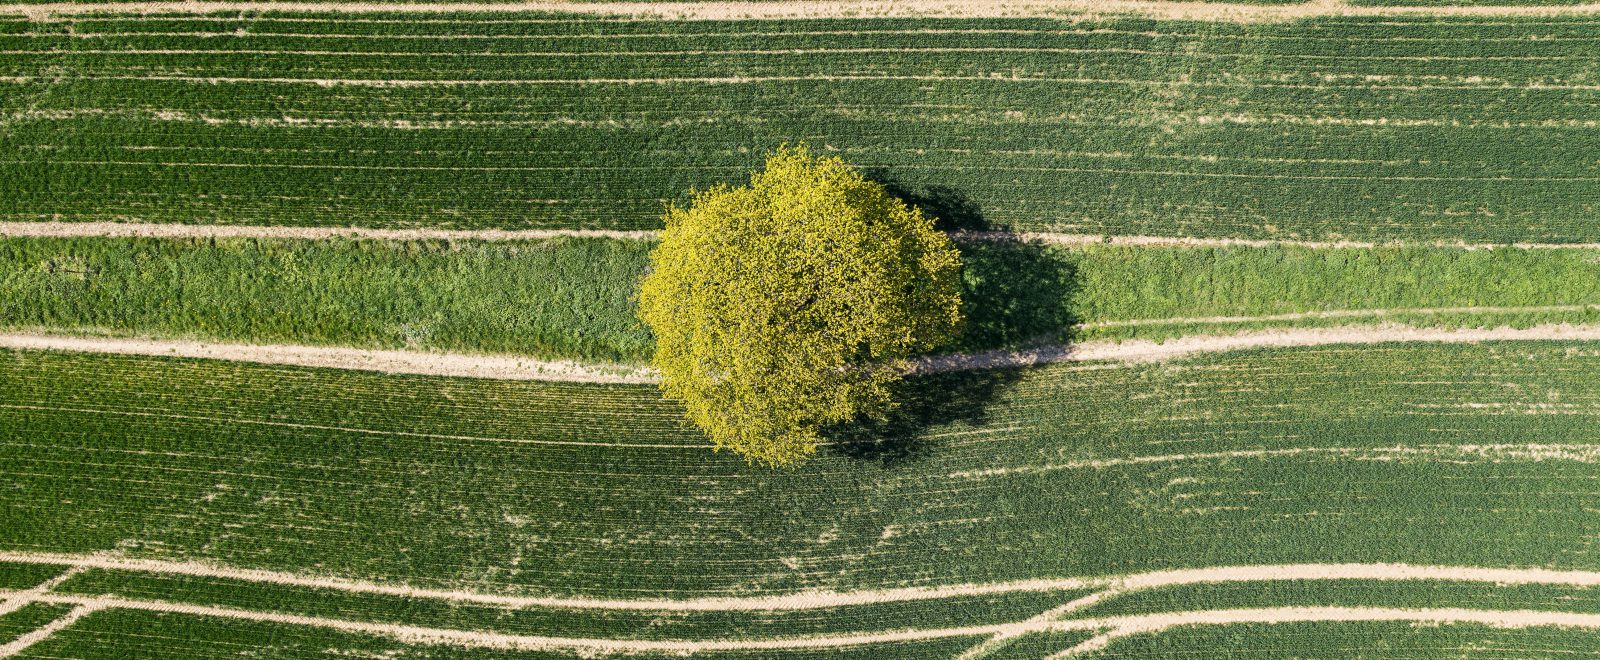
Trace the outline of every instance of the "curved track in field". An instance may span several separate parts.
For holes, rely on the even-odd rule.
[[[108,554],[74,555],[0,551],[0,561],[65,566],[68,571],[32,589],[0,591],[0,603],[13,609],[32,602],[73,606],[66,615],[0,648],[6,654],[16,653],[98,610],[121,609],[327,628],[344,632],[378,635],[414,644],[526,651],[573,651],[581,653],[680,653],[839,648],[873,644],[979,636],[991,636],[965,655],[979,658],[1009,640],[1033,633],[1094,630],[1098,635],[1059,654],[1058,658],[1098,649],[1123,636],[1156,633],[1178,626],[1313,622],[1365,622],[1468,623],[1507,628],[1550,626],[1600,629],[1600,614],[1557,611],[1315,606],[1218,609],[1067,619],[1072,611],[1131,592],[1179,585],[1295,580],[1443,580],[1501,584],[1535,584],[1590,587],[1600,585],[1600,572],[1590,571],[1383,564],[1315,564],[1234,566],[1160,571],[1110,577],[847,592],[814,592],[780,596],[678,600],[611,600],[528,596],[420,589],[408,586],[226,567],[201,563],[127,558]],[[785,637],[720,639],[619,639],[510,634],[303,615],[161,600],[57,592],[55,588],[87,569],[122,570],[230,579],[277,585],[520,608],[540,607],[688,611],[761,611],[822,608],[1012,592],[1096,588],[1102,590],[1020,622],[957,627],[886,630]]]

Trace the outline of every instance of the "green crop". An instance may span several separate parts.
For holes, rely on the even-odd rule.
[[[1593,191],[1600,184],[1593,98],[1594,18],[1555,16],[1526,21],[1453,17],[1334,17],[1276,25],[1111,19],[830,19],[779,21],[619,21],[567,16],[465,14],[442,22],[404,16],[85,17],[35,24],[13,18],[0,27],[0,48],[20,52],[1,60],[0,110],[9,115],[0,135],[0,218],[302,225],[655,228],[665,201],[685,202],[684,191],[745,178],[771,147],[803,139],[822,154],[842,156],[879,180],[926,198],[964,200],[963,225],[1089,233],[1266,238],[1600,242]]]

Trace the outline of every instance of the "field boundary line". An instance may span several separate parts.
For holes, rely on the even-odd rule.
[[[660,232],[655,230],[545,229],[491,229],[461,230],[426,228],[386,229],[382,228],[269,226],[249,225],[205,225],[165,223],[72,222],[0,222],[0,236],[52,238],[83,237],[128,238],[239,238],[316,240],[339,238],[385,240],[472,240],[496,242],[569,238],[597,238],[631,240],[648,240],[656,238]]]
[[[309,575],[259,569],[234,568],[199,562],[131,558],[108,553],[73,554],[0,551],[0,562],[74,566],[107,570],[143,572],[236,580],[290,587],[298,587],[516,608],[548,608],[659,611],[759,611],[802,610],[948,598],[975,595],[1062,591],[1083,588],[1091,583],[1077,578],[1042,579],[983,584],[962,584],[934,587],[913,587],[845,592],[818,590],[768,596],[724,597],[714,596],[689,599],[617,599],[506,594],[417,587],[400,583],[382,583],[355,579]],[[1594,578],[1600,585],[1600,572]]]
[[[1400,621],[1443,623],[1472,623],[1510,628],[1553,626],[1600,629],[1600,614],[1533,610],[1478,610],[1457,608],[1305,607],[1248,608],[1127,615],[1094,619],[1072,619],[925,629],[909,629],[786,637],[694,640],[690,639],[633,639],[556,637],[462,630],[247,610],[238,608],[108,596],[42,595],[40,601],[78,606],[64,618],[31,634],[52,633],[91,611],[114,608],[328,628],[348,632],[381,635],[407,643],[527,651],[569,650],[611,652],[688,652],[830,648],[996,634],[1110,629],[1106,641],[1122,636],[1160,632],[1176,626],[1311,622]]]
[[[637,611],[759,611],[804,610],[962,597],[1024,593],[1044,593],[1093,588],[1104,590],[1078,599],[1051,611],[1075,611],[1111,597],[1137,591],[1185,585],[1310,580],[1458,581],[1503,584],[1533,584],[1588,587],[1600,586],[1600,571],[1538,568],[1500,568],[1416,565],[1393,563],[1289,564],[1243,565],[1161,570],[1115,576],[1083,578],[1046,578],[993,583],[978,583],[852,591],[808,591],[766,596],[716,596],[685,599],[619,599],[523,595],[474,591],[423,588],[410,585],[259,569],[236,568],[201,562],[132,558],[109,552],[83,554],[0,551],[0,562],[53,565],[117,571],[141,572],[234,580],[274,585],[517,608],[603,609]],[[31,592],[0,592],[9,596]]]
[[[1523,458],[1534,460],[1553,459],[1600,463],[1600,445],[1526,443],[1522,444],[1453,445],[1449,444],[1377,447],[1303,447],[1100,458],[1090,458],[1032,465],[966,470],[945,474],[947,478],[976,479],[1017,474],[1032,474],[1065,470],[1105,469],[1128,466],[1191,461],[1222,461],[1236,459],[1262,459],[1309,455],[1334,455],[1359,460],[1380,457],[1428,456],[1438,457],[1451,452],[1456,458],[1487,457],[1496,453],[1527,452]]]
[[[631,384],[655,382],[654,372],[646,368],[623,365],[589,364],[560,360],[548,360],[511,356],[301,345],[240,343],[9,333],[0,335],[0,348],[62,351],[224,360],[307,367],[345,369],[389,373],[510,380],[526,380]]]
[[[1509,327],[1442,329],[1388,323],[1374,325],[1319,328],[1292,328],[1211,335],[1189,335],[1160,342],[1140,339],[1120,340],[1096,340],[1017,351],[998,350],[975,353],[931,356],[916,361],[910,373],[921,374],[984,369],[1021,367],[1079,361],[1102,361],[1132,364],[1166,361],[1198,354],[1227,352],[1264,348],[1284,348],[1350,344],[1363,345],[1397,343],[1476,343],[1490,341],[1542,341],[1563,340],[1600,341],[1600,324],[1545,324],[1524,328]]]
[[[658,383],[658,374],[649,367],[542,360],[515,356],[282,344],[252,344],[169,339],[81,336],[15,332],[0,334],[0,349],[35,350],[220,360],[318,368],[344,369],[399,374],[508,380],[626,384]],[[1245,331],[1232,334],[1197,334],[1161,341],[1139,339],[1090,341],[1020,350],[996,350],[965,354],[932,355],[911,360],[905,373],[915,375],[990,369],[1027,367],[1069,362],[1093,362],[1127,365],[1167,361],[1196,355],[1266,348],[1295,348],[1345,344],[1364,345],[1399,343],[1475,343],[1495,341],[1600,341],[1600,324],[1544,324],[1523,328],[1429,328],[1387,323],[1383,324]]]
[[[21,75],[0,77],[0,82],[19,84],[70,81],[156,81],[207,85],[242,84],[312,85],[327,88],[344,86],[378,88],[469,87],[556,85],[744,85],[777,82],[856,82],[860,81],[931,82],[1045,83],[1069,85],[1126,85],[1152,87],[1185,87],[1326,90],[1378,89],[1411,91],[1434,90],[1600,90],[1600,85],[1536,82],[1515,86],[1470,84],[1405,84],[1355,85],[1263,82],[1255,83],[1219,81],[1000,76],[988,75],[870,75],[844,74],[622,78],[440,79],[329,78],[262,76],[201,76],[166,74],[145,75],[104,75],[70,76]],[[994,169],[1072,173],[1113,173],[1224,178],[1366,181],[1372,177],[1356,176],[1303,176],[1232,173],[1202,173],[1179,170],[1127,170],[1049,167],[1011,167]],[[1492,176],[1484,177],[1398,177],[1405,181],[1594,181],[1593,177],[1526,177]],[[167,163],[139,161],[121,164],[182,165],[232,167],[283,165],[255,163]],[[62,161],[66,164],[118,164],[118,161]],[[921,169],[985,169],[928,165]],[[639,169],[643,166],[619,167],[602,169]],[[598,169],[572,167],[554,168],[544,169]],[[10,165],[30,161],[2,161]],[[717,167],[706,167],[698,169],[728,169]]]
[[[1039,624],[1055,621],[1070,613],[1092,606],[1102,600],[1122,595],[1123,591],[1114,587],[1092,593],[1050,609],[1023,622],[1018,629],[1000,632],[957,656],[956,660],[974,660],[990,655],[1016,639],[1028,633],[1031,629]]]
[[[654,240],[661,234],[659,230],[563,229],[491,229],[377,228],[322,226],[236,225],[92,221],[0,221],[0,236],[26,237],[270,238],[294,239],[453,240],[510,241],[562,238],[602,238],[632,240]],[[1036,232],[958,231],[949,234],[954,241],[966,243],[1003,242],[1033,242],[1069,246],[1103,245],[1165,247],[1267,247],[1288,246],[1321,249],[1362,249],[1415,246],[1471,250],[1516,248],[1534,250],[1557,249],[1600,250],[1600,242],[1576,243],[1518,242],[1510,243],[1471,243],[1455,241],[1326,241],[1287,239],[1212,238]]]
[[[1278,22],[1320,17],[1547,17],[1592,15],[1600,11],[1596,3],[1558,6],[1353,6],[1339,0],[1321,0],[1285,5],[1261,5],[1210,3],[1196,7],[1187,3],[1135,0],[812,0],[802,3],[776,3],[709,1],[674,3],[666,6],[649,2],[577,2],[535,1],[439,3],[281,2],[176,0],[172,1],[80,3],[60,2],[0,7],[0,14],[22,15],[36,20],[86,14],[202,14],[222,12],[378,13],[534,12],[593,16],[607,19],[680,20],[760,20],[837,18],[936,17],[973,18],[1103,16],[1128,15],[1147,18],[1241,23]]]
[[[1600,310],[1600,304],[1575,304],[1569,305],[1497,306],[1346,309],[1300,312],[1255,316],[1225,316],[1154,318],[1089,322],[1077,324],[1075,328],[1089,329],[1173,325],[1198,325],[1348,318],[1368,318],[1410,315],[1431,316],[1457,314],[1503,314],[1580,312]]]

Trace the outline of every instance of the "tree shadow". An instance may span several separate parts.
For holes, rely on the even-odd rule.
[[[883,170],[874,169],[865,171],[866,178],[880,184],[891,194],[913,207],[921,209],[925,215],[935,220],[935,228],[941,231],[996,231],[1004,229],[995,227],[984,216],[979,205],[955,188],[940,185],[914,186],[893,177]]]
[[[957,243],[963,260],[962,284],[964,331],[938,352],[977,353],[1031,348],[1068,342],[1075,321],[1069,304],[1079,285],[1074,257],[1069,253],[993,228],[984,218],[978,205],[955,189],[933,186],[914,190],[878,173],[868,175],[893,193],[937,220],[935,226],[947,231],[988,231],[982,239],[967,237]],[[875,461],[888,467],[916,459],[935,447],[921,438],[928,429],[956,423],[977,426],[986,423],[989,404],[1024,376],[1024,368],[987,368],[912,376],[898,383],[892,393],[895,407],[881,418],[866,418],[822,429],[833,453],[860,460]]]

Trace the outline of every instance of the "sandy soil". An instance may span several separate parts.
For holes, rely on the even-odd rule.
[[[424,228],[394,229],[348,227],[306,227],[243,225],[209,225],[165,223],[79,222],[0,222],[0,236],[37,237],[112,237],[205,238],[219,237],[322,239],[340,237],[391,240],[433,239],[499,241],[543,239],[561,237],[594,237],[643,240],[655,239],[660,232],[652,230],[548,229],[507,230],[499,229],[465,230]],[[1251,247],[1296,246],[1321,249],[1377,247],[1387,245],[1421,245],[1467,249],[1492,249],[1512,247],[1523,249],[1600,249],[1600,243],[1546,243],[1478,244],[1439,241],[1433,242],[1384,243],[1353,241],[1321,241],[1145,236],[1125,236],[1040,232],[955,232],[950,236],[958,242],[1025,241],[1070,246],[1095,244],[1165,247]]]
[[[645,383],[654,381],[654,374],[646,369],[621,365],[580,364],[575,362],[538,360],[524,357],[297,345],[255,345],[152,339],[66,336],[15,333],[0,335],[0,348],[67,351],[246,361],[260,363],[426,375],[518,380],[544,380],[607,383]]]

